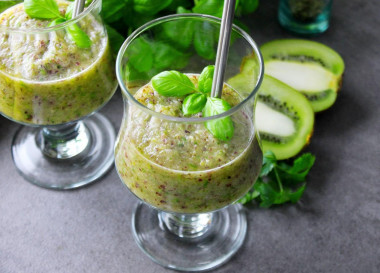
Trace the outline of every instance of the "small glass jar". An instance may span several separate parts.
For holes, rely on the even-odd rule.
[[[329,23],[332,0],[279,0],[278,19],[281,26],[290,31],[297,34],[306,35],[311,35],[318,34],[322,33],[328,29]]]

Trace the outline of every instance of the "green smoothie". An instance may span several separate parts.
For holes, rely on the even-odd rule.
[[[212,211],[225,207],[238,199],[247,192],[255,181],[261,166],[262,156],[253,128],[252,121],[243,110],[239,111],[231,116],[235,129],[233,138],[227,142],[218,140],[208,131],[203,123],[181,123],[168,121],[148,114],[133,104],[128,104],[115,151],[115,160],[117,168],[122,180],[135,195],[149,204],[161,210],[180,213],[199,213]],[[159,95],[149,83],[138,90],[134,95],[135,99],[148,108],[160,113],[171,116],[182,117],[181,106],[184,98],[174,97],[166,97]],[[241,99],[239,95],[225,84],[222,98],[232,106],[237,105]],[[198,75],[187,75],[197,87]],[[194,117],[201,117],[201,113],[197,113]]]
[[[79,119],[95,111],[108,101],[115,91],[117,83],[114,71],[113,59],[104,27],[93,15],[89,14],[83,18],[77,23],[84,32],[88,35],[92,42],[91,47],[86,49],[78,48],[64,29],[53,31],[28,32],[24,30],[42,29],[51,23],[47,20],[32,19],[26,14],[22,3],[8,9],[0,14],[0,111],[4,115],[13,120],[21,123],[39,125],[49,125],[60,124]],[[60,13],[64,15],[69,2],[59,0]],[[1,27],[16,28],[25,32],[7,31]]]

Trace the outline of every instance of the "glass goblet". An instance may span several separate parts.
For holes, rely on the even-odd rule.
[[[56,189],[69,189],[88,184],[101,176],[112,166],[114,141],[116,136],[112,124],[103,115],[94,113],[109,101],[118,86],[114,70],[114,61],[109,45],[106,29],[100,17],[101,0],[94,0],[78,17],[54,26],[48,26],[50,21],[31,19],[25,13],[23,3],[12,6],[0,14],[0,113],[9,119],[23,125],[17,132],[12,142],[12,156],[18,171],[27,180],[41,187]],[[88,47],[76,43],[69,30],[75,28],[85,32],[91,41]],[[70,2],[58,1],[62,16]]]
[[[177,270],[194,271],[210,269],[227,261],[239,248],[243,243],[247,228],[246,216],[241,206],[234,203],[251,188],[259,173],[262,161],[262,154],[257,139],[253,122],[254,97],[262,80],[263,64],[258,47],[249,35],[236,26],[233,27],[226,72],[226,79],[239,73],[241,64],[249,58],[254,67],[245,74],[245,82],[233,88],[225,83],[222,97],[233,105],[231,109],[219,115],[208,117],[199,115],[188,117],[181,116],[181,105],[183,98],[170,98],[157,95],[150,83],[151,77],[162,71],[175,69],[187,74],[195,82],[205,66],[215,63],[220,23],[218,18],[197,14],[168,16],[154,20],[137,29],[125,42],[119,52],[116,67],[117,77],[124,97],[124,115],[115,148],[115,163],[120,178],[130,191],[141,200],[134,211],[132,225],[135,240],[141,249],[154,261],[163,266]],[[219,141],[205,127],[205,122],[212,122],[230,117],[234,124],[234,134],[230,141]]]

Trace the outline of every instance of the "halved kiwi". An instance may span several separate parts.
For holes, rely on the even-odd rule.
[[[255,120],[256,128],[262,144],[263,152],[270,150],[275,154],[277,159],[286,159],[294,156],[300,152],[303,147],[309,143],[313,131],[314,121],[314,113],[308,100],[301,94],[294,89],[280,81],[272,77],[265,75],[259,91],[257,95],[255,113]]]
[[[269,42],[261,46],[261,51],[264,59],[265,73],[287,84],[305,95],[310,102],[315,113],[316,112],[322,111],[333,105],[337,97],[337,93],[341,86],[342,76],[344,69],[344,62],[340,55],[335,51],[329,47],[320,43],[312,41],[299,39],[282,39]]]

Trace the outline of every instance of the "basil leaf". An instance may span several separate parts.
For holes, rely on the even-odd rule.
[[[65,14],[65,18],[68,20],[72,19],[72,17],[74,9],[74,3],[71,3],[67,8]]]
[[[194,13],[198,13],[212,15],[218,17],[222,17],[224,1],[216,0],[199,0],[201,1],[197,1],[195,7],[194,5],[193,11]]]
[[[160,71],[170,68],[175,70],[177,69],[181,69],[187,65],[189,57],[189,55],[179,51],[171,46],[163,42],[156,42],[150,44],[153,49],[153,53],[154,67]]]
[[[171,45],[183,51],[189,48],[191,44],[193,39],[194,30],[194,21],[190,20],[182,21],[178,20],[176,21],[168,22],[162,25],[162,36],[171,42]],[[181,7],[179,7],[176,14],[183,13],[189,13],[189,11]],[[182,37],[179,40],[178,37]]]
[[[106,0],[102,2],[102,9],[101,13],[102,17],[107,23],[111,23],[115,22],[123,17],[124,14],[123,9],[127,7],[128,1],[122,0]],[[129,4],[132,5],[132,3]]]
[[[106,24],[106,26],[108,37],[110,42],[111,48],[114,54],[117,55],[118,52],[125,39],[120,33],[110,26]]]
[[[195,86],[187,76],[177,71],[171,70],[173,71],[165,71],[160,73],[152,78],[152,85],[157,92],[161,95],[166,96],[183,96],[193,92],[195,90]]]
[[[157,13],[165,8],[171,4],[172,0],[163,0],[159,1],[155,0],[134,0],[133,9],[137,12],[142,14],[151,15],[157,14]]]
[[[21,2],[22,1],[0,1],[0,13],[12,6],[17,4]]]
[[[131,64],[138,72],[146,72],[153,68],[153,50],[150,44],[143,38],[139,38],[135,40],[134,40],[130,46],[127,54]]]
[[[48,26],[49,27],[55,26],[60,24],[64,22],[66,22],[66,20],[62,18],[58,18],[54,20],[49,23]]]
[[[184,99],[182,107],[183,114],[186,116],[187,115],[192,115],[201,112],[205,105],[207,101],[207,99],[206,95],[198,93],[196,93],[188,96]]]
[[[206,128],[218,139],[224,141],[229,141],[233,136],[234,130],[234,126],[231,117],[226,117],[215,120],[207,121],[205,124]],[[217,115],[229,110],[232,107],[225,100],[217,98],[207,97],[207,102],[203,110],[203,116],[206,117]]]
[[[194,33],[194,40],[193,42],[195,50],[199,56],[208,60],[214,60],[216,56],[216,43],[214,37],[215,33],[215,29],[207,22],[203,22],[205,23],[196,23],[194,29],[196,30]]]
[[[206,93],[210,93],[212,88],[213,79],[214,71],[214,65],[210,65],[206,67],[205,67],[202,72],[199,78],[198,83],[198,87],[201,92]]]
[[[44,19],[54,19],[58,17],[62,17],[59,11],[58,5],[57,4],[55,0],[25,0],[24,3],[24,7],[25,11],[29,16],[33,18]]]
[[[66,28],[69,38],[73,41],[74,41],[77,46],[84,49],[88,48],[91,46],[92,42],[86,33],[76,24],[72,24]]]

